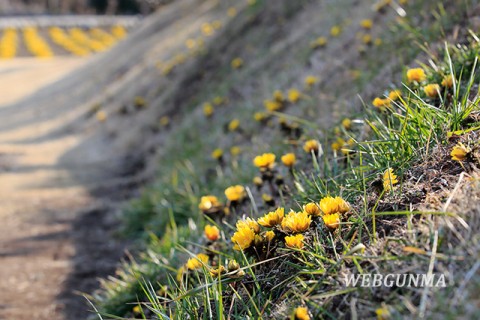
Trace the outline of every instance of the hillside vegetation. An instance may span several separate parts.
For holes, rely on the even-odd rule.
[[[104,169],[135,177],[135,183],[149,181],[148,186],[123,210],[121,235],[134,241],[132,253],[113,277],[103,280],[102,290],[88,296],[98,318],[224,319],[417,318],[473,318],[478,312],[478,205],[479,189],[478,103],[479,7],[475,1],[309,1],[208,1],[178,0],[148,18],[142,26],[111,51],[95,59],[90,65],[56,87],[57,91],[72,90],[71,99],[83,101],[77,112],[84,112],[90,126],[102,126],[101,137],[109,140],[113,154],[124,155],[123,150],[132,150],[129,157],[120,158]],[[351,274],[446,274],[447,287],[350,287],[344,280]],[[104,73],[95,75],[91,84],[74,89],[78,80],[99,67]],[[56,102],[50,100],[48,108],[54,110]],[[47,99],[41,93],[35,100]]]

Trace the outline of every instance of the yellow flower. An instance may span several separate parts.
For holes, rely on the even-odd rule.
[[[136,314],[140,314],[142,311],[141,307],[138,305],[137,305],[131,310]]]
[[[231,240],[234,244],[233,250],[242,250],[246,249],[251,246],[251,245],[254,240],[255,236],[255,232],[247,225],[244,225],[239,228],[237,226],[237,230],[232,237]]]
[[[441,84],[443,87],[450,88],[453,86],[454,78],[453,80],[453,75],[450,74],[450,75],[445,76],[442,81]]]
[[[350,119],[346,118],[344,119],[343,119],[341,123],[343,127],[347,130],[351,129],[351,127],[352,121]]]
[[[241,152],[241,148],[238,146],[233,146],[230,148],[230,152],[232,156],[236,156],[240,154]]]
[[[287,153],[281,157],[281,160],[284,165],[288,167],[292,167],[295,163],[296,161],[296,157],[294,153]]]
[[[264,121],[267,117],[267,115],[265,113],[261,112],[256,112],[254,115],[254,119],[259,122]]]
[[[301,98],[301,94],[297,89],[293,88],[288,91],[288,100],[292,103],[296,103]]]
[[[383,306],[380,308],[376,309],[375,314],[376,312],[377,318],[377,320],[387,320],[391,318],[391,314],[387,306]]]
[[[271,242],[275,237],[275,233],[273,231],[269,230],[268,232],[267,230],[264,234],[265,239],[269,242]]]
[[[218,160],[222,158],[223,154],[223,150],[219,148],[218,148],[214,150],[211,155],[212,158]]]
[[[189,270],[193,270],[202,268],[203,265],[208,263],[209,259],[209,257],[205,254],[201,253],[196,256],[197,257],[191,258],[187,261],[186,266]]]
[[[253,178],[253,182],[256,186],[261,187],[263,185],[263,181],[261,177],[256,176],[256,177]]]
[[[426,95],[431,98],[435,98],[438,97],[440,89],[440,86],[437,84],[429,84],[425,86],[424,87],[423,89]]]
[[[244,62],[243,63],[243,59],[239,58],[234,58],[231,62],[231,67],[234,69],[238,69],[242,67]]]
[[[282,207],[278,208],[274,211],[270,212],[257,220],[259,225],[266,227],[270,227],[270,228],[275,226],[281,224],[284,218],[284,209],[285,208]]]
[[[407,72],[407,78],[409,82],[415,81],[420,82],[424,81],[426,79],[426,75],[424,70],[421,68],[412,68],[414,69],[409,69]]]
[[[322,217],[325,224],[328,228],[333,230],[334,229],[338,228],[340,221],[340,217],[339,213],[335,213],[333,214],[326,214]]]
[[[219,239],[220,235],[220,231],[218,228],[218,227],[211,225],[206,225],[204,229],[204,233],[206,238],[211,241],[215,241]]]
[[[216,30],[220,29],[222,26],[222,22],[220,20],[216,20],[212,22],[212,27]]]
[[[101,110],[96,113],[96,119],[100,122],[104,122],[107,118],[107,113],[104,111]]]
[[[264,100],[264,105],[265,109],[271,112],[276,111],[280,109],[281,109],[282,105],[280,102],[272,100]]]
[[[233,131],[237,130],[240,124],[240,121],[238,119],[234,119],[229,123],[228,127],[229,131]]]
[[[244,187],[240,185],[235,185],[237,186],[232,186],[228,188],[225,190],[225,194],[228,200],[231,201],[241,201],[245,198],[246,194],[245,189]]]
[[[280,90],[275,90],[273,94],[273,99],[278,102],[280,103],[284,102],[285,98],[283,94]]]
[[[336,141],[337,142],[332,143],[332,145],[331,146],[334,151],[340,151],[345,144],[345,142],[342,138],[338,137]]]
[[[213,277],[218,277],[218,276],[223,274],[227,272],[226,268],[224,266],[220,265],[218,268],[214,269],[215,268],[210,269],[210,275]]]
[[[327,38],[325,37],[318,37],[318,38],[311,42],[310,45],[313,49],[325,46],[327,43]]]
[[[318,82],[318,77],[317,77],[310,75],[304,79],[305,86],[309,89]]]
[[[389,99],[390,99],[394,101],[398,100],[401,96],[401,91],[399,90],[393,90],[389,92]]]
[[[201,211],[205,212],[209,211],[213,209],[217,209],[221,207],[221,203],[218,201],[217,197],[210,195],[206,195],[208,196],[202,196],[200,201],[199,208]]]
[[[460,161],[464,161],[467,157],[470,151],[471,150],[461,143],[459,143],[455,146],[454,146],[450,154],[452,158],[452,160]]]
[[[390,192],[388,191],[392,190],[393,185],[397,184],[398,182],[397,177],[394,173],[393,169],[392,168],[388,168],[383,174],[383,185],[385,192]]]
[[[380,46],[382,43],[382,39],[380,38],[376,38],[374,41],[374,45],[376,46]]]
[[[268,194],[262,194],[262,199],[264,202],[266,204],[270,206],[276,205],[275,204],[275,202],[272,196]]]
[[[308,313],[308,309],[305,307],[297,307],[294,312],[295,316],[295,320],[310,320],[310,317]]]
[[[227,15],[230,17],[235,17],[237,14],[237,9],[234,7],[230,7],[229,9],[228,7]]]
[[[303,206],[303,210],[308,214],[313,216],[317,216],[321,215],[321,213],[320,209],[316,203],[310,202],[312,203],[307,203],[307,204]]]
[[[260,227],[257,221],[254,220],[250,218],[246,218],[245,220],[238,220],[236,224],[237,229],[243,228],[244,227],[248,227],[254,231],[254,233],[259,233],[260,231]]]
[[[301,234],[296,234],[298,235],[286,236],[285,239],[285,243],[287,247],[301,249],[304,247],[304,242],[303,244],[304,236]]]
[[[312,139],[307,141],[306,141],[303,147],[304,151],[308,153],[311,153],[312,151],[317,154],[320,148],[320,143],[316,140]]]
[[[367,45],[369,45],[372,41],[372,36],[370,34],[366,34],[362,36],[362,42]]]
[[[333,26],[330,30],[330,32],[331,36],[335,37],[339,35],[341,32],[341,28],[338,26]]]
[[[214,110],[213,106],[209,103],[205,103],[203,106],[203,112],[205,116],[209,117],[213,114]]]
[[[211,24],[207,23],[205,23],[201,26],[201,30],[202,32],[205,36],[209,36],[213,34],[214,33],[214,29]]]
[[[225,99],[219,96],[216,96],[213,100],[213,104],[217,106],[218,106],[225,102]]]
[[[364,19],[360,21],[360,26],[365,29],[371,29],[373,25],[373,21],[369,19]]]
[[[196,45],[196,41],[193,39],[187,39],[185,42],[185,46],[189,49],[193,49]]]
[[[350,208],[347,202],[340,197],[338,197],[338,196],[334,198],[330,196],[329,196],[322,198],[319,204],[320,208],[325,215],[331,215],[337,213],[338,213],[342,214],[347,212],[351,209]]]
[[[286,216],[285,216],[281,223],[282,229],[287,232],[297,233],[306,231],[310,225],[312,220],[310,215],[306,212],[296,212],[292,211]]]
[[[168,116],[164,116],[160,118],[159,122],[161,126],[167,126],[170,122],[170,118]]]
[[[377,97],[373,100],[372,104],[376,107],[382,109],[386,108],[384,107],[389,107],[391,102],[389,99],[384,99]]]
[[[276,156],[272,153],[265,153],[262,155],[256,156],[253,161],[253,162],[255,166],[260,168],[261,169],[272,169],[275,165],[275,160]]]

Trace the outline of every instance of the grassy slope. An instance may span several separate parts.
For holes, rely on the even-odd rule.
[[[172,73],[155,81],[156,85],[136,95],[145,96],[151,105],[159,106],[147,116],[170,114],[171,127],[159,129],[153,116],[151,126],[161,130],[159,180],[131,205],[126,215],[126,231],[130,234],[145,239],[145,229],[163,237],[163,241],[153,238],[146,253],[140,257],[140,265],[126,266],[127,273],[135,271],[135,276],[125,275],[124,282],[115,281],[108,284],[100,304],[105,312],[126,315],[133,307],[124,303],[134,301],[142,292],[135,278],[145,277],[151,281],[166,284],[165,269],[176,268],[185,262],[187,254],[170,249],[180,244],[197,253],[198,249],[189,242],[199,237],[203,223],[199,221],[197,205],[201,195],[214,194],[220,197],[227,186],[239,183],[247,185],[256,172],[250,161],[256,153],[271,151],[279,155],[285,151],[299,149],[289,145],[272,119],[272,126],[258,124],[251,120],[254,112],[261,109],[262,100],[269,98],[275,89],[285,90],[294,87],[302,90],[304,76],[311,74],[319,76],[321,80],[314,90],[306,92],[301,102],[284,110],[289,115],[311,120],[301,124],[304,131],[301,140],[311,137],[326,141],[332,137],[327,129],[347,114],[360,111],[356,93],[368,99],[390,86],[384,80],[389,79],[398,87],[401,69],[421,52],[415,42],[441,43],[444,35],[451,36],[453,27],[462,20],[463,6],[446,7],[448,14],[442,14],[441,5],[418,1],[406,7],[408,14],[402,23],[404,28],[393,22],[395,16],[390,8],[383,14],[370,11],[370,4],[351,6],[350,1],[338,1],[333,4],[306,1],[266,3],[259,1],[256,5],[239,9],[240,14],[228,21],[223,21],[223,27],[206,44],[206,50],[176,66]],[[374,20],[373,35],[382,38],[383,44],[378,47],[367,47],[363,54],[356,49],[362,44],[356,37],[359,19],[370,18]],[[295,197],[286,196],[279,199],[294,207],[295,199],[309,198],[318,201],[325,191],[318,193],[312,179],[299,179],[306,191]],[[309,42],[317,36],[326,35],[332,25],[341,25],[345,31],[337,38],[330,38],[326,49],[314,50],[309,49]],[[211,7],[189,26],[191,30],[199,29],[202,22],[224,17],[228,4]],[[224,164],[218,164],[208,156],[218,146],[226,151],[232,146],[241,146],[243,153],[233,158],[227,153]],[[217,96],[228,98],[228,103],[216,108],[213,118],[207,119],[202,114],[202,104]],[[229,132],[224,128],[233,117],[240,120],[241,132]],[[245,62],[243,69],[231,71],[230,61],[239,55]],[[262,204],[260,196],[263,192],[253,192],[257,210],[264,212],[269,208]],[[311,173],[308,157],[297,150],[303,170]],[[287,313],[287,304],[270,310],[272,315]],[[369,314],[374,306],[363,301],[360,314]],[[173,41],[170,57],[174,57],[175,48],[182,52],[181,45]],[[327,189],[334,193],[344,189],[333,184]],[[251,305],[240,307],[239,314],[255,308]],[[240,212],[250,215],[251,205],[245,205]],[[170,60],[164,53],[160,60],[162,67]],[[191,217],[188,227],[176,227],[171,217],[181,226]],[[261,303],[277,297],[260,297]],[[345,302],[332,300],[334,295],[325,304]],[[395,49],[405,48],[401,57]],[[372,247],[372,252],[382,247],[378,244]],[[360,70],[358,79],[351,76]],[[163,232],[168,224],[171,231]],[[184,38],[194,36],[185,32]],[[226,227],[226,239],[230,232]],[[166,258],[157,258],[160,253]],[[347,199],[354,203],[354,197]],[[327,171],[335,177],[335,172]]]

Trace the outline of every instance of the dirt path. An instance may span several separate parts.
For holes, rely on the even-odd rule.
[[[112,271],[122,252],[121,245],[112,240],[109,232],[113,226],[112,213],[116,210],[105,197],[92,196],[88,186],[113,177],[108,154],[101,154],[101,142],[93,141],[85,150],[85,141],[92,137],[88,130],[71,133],[67,131],[39,141],[41,135],[63,128],[66,119],[71,116],[67,111],[46,114],[39,110],[4,105],[0,110],[0,242],[0,319],[83,319],[85,315],[85,305],[70,289],[73,285],[78,290],[91,290],[96,284],[96,277],[104,276]],[[56,58],[47,61],[26,59],[0,64],[0,104],[16,101],[87,62],[79,59]],[[75,151],[80,145],[83,151]]]

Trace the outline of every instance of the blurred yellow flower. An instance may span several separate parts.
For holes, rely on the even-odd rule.
[[[244,62],[243,63],[243,59],[239,58],[234,58],[231,62],[231,67],[234,69],[238,69],[242,67]]]
[[[347,130],[351,129],[351,127],[352,121],[350,119],[346,118],[344,119],[343,119],[341,123],[343,127]]]
[[[282,105],[280,102],[273,100],[264,100],[264,105],[265,109],[271,112],[277,111],[277,110],[281,109]]]
[[[318,81],[318,77],[317,77],[310,75],[306,77],[305,76],[304,83],[306,88],[309,89],[315,85]]]
[[[250,227],[246,226],[241,226],[243,227],[237,228],[237,230],[232,237],[231,240],[234,244],[233,250],[242,250],[246,249],[251,246],[252,242],[253,242],[255,237],[255,233]]]
[[[367,45],[371,44],[372,40],[372,36],[370,34],[366,34],[362,36],[362,42]]]
[[[295,163],[296,161],[296,157],[294,153],[287,153],[281,157],[281,160],[284,165],[288,167],[292,167]]]
[[[340,221],[340,215],[337,213],[333,213],[335,214],[323,215],[323,217],[322,217],[325,224],[329,229],[334,229],[338,228]]]
[[[421,82],[425,80],[426,79],[426,75],[424,70],[421,68],[412,68],[407,71],[407,80],[410,82],[414,81]]]
[[[297,307],[294,312],[295,318],[295,320],[310,320],[310,315],[309,317],[308,309],[305,307]]]
[[[257,2],[257,0],[247,0],[247,3],[251,6],[255,5]]]
[[[263,154],[255,157],[253,161],[254,165],[257,167],[261,169],[272,169],[275,165],[275,160],[276,156],[272,153],[265,153]]]
[[[303,210],[308,214],[313,216],[317,216],[321,215],[321,213],[320,209],[316,203],[310,202],[312,203],[307,203],[307,204],[303,206]]]
[[[200,200],[199,209],[204,212],[207,212],[214,209],[218,209],[222,206],[220,202],[218,201],[217,197],[210,195],[206,195],[208,196],[202,196]]]
[[[96,119],[100,122],[105,122],[105,121],[107,118],[107,113],[104,111],[101,110],[96,113]]]
[[[360,21],[360,26],[365,29],[371,29],[373,25],[373,21],[369,19],[364,19]]]
[[[138,305],[134,306],[136,307],[133,307],[132,311],[136,314],[140,314],[142,312],[142,308]]]
[[[304,242],[303,244],[304,236],[301,234],[296,234],[298,235],[286,236],[285,239],[285,243],[287,247],[301,249],[304,247]]]
[[[222,26],[222,22],[220,20],[216,20],[212,22],[212,27],[216,30],[220,29]]]
[[[237,14],[237,9],[234,7],[230,7],[229,9],[228,7],[227,15],[230,17],[235,17]]]
[[[230,152],[232,156],[236,156],[240,154],[241,152],[241,148],[238,146],[233,146],[230,148]]]
[[[286,232],[290,232],[294,233],[303,232],[307,230],[310,225],[312,220],[310,215],[306,212],[297,212],[292,211],[286,216],[285,216],[281,223],[282,229]]]
[[[218,106],[225,102],[225,98],[219,96],[215,96],[217,97],[214,97],[213,102],[214,105]]]
[[[235,119],[231,120],[231,121],[228,126],[229,131],[234,131],[238,129],[240,124],[240,121],[238,119]]]
[[[160,118],[159,123],[162,126],[167,126],[170,122],[170,118],[168,116],[164,116]]]
[[[399,90],[393,90],[389,92],[389,99],[390,99],[394,101],[398,100],[401,96],[401,91]]]
[[[378,108],[382,110],[385,108],[390,106],[391,102],[389,99],[384,99],[377,97],[372,101],[372,103],[373,105]]]
[[[383,42],[381,38],[376,38],[374,41],[374,45],[376,46],[380,46],[382,43]]]
[[[341,28],[338,26],[333,26],[330,30],[330,32],[331,36],[335,37],[339,35],[341,32]]]
[[[331,215],[337,213],[338,213],[342,214],[347,212],[351,209],[350,208],[347,202],[340,197],[338,197],[338,196],[334,198],[330,196],[329,196],[322,198],[319,204],[320,208],[325,215]]]
[[[196,41],[193,39],[187,39],[185,42],[185,46],[189,49],[193,49],[196,45]]]
[[[311,153],[312,151],[317,154],[320,149],[320,144],[317,140],[313,139],[306,141],[303,147],[304,151],[308,153]]]
[[[214,29],[211,24],[207,23],[203,23],[205,24],[202,24],[201,29],[202,33],[206,36],[209,36],[213,34],[214,33]]]
[[[388,169],[384,171],[383,176],[383,187],[385,191],[386,192],[390,192],[388,191],[392,190],[393,185],[397,184],[398,182],[397,177],[394,173],[394,172],[392,168],[388,168]]]
[[[208,263],[209,259],[209,258],[206,254],[200,253],[195,257],[191,258],[187,260],[186,266],[189,270],[193,270],[202,268],[203,265]]]
[[[325,37],[318,37],[310,43],[310,46],[314,49],[325,46],[327,43],[327,38]]]
[[[213,114],[214,110],[214,107],[209,103],[205,103],[203,106],[203,112],[205,116],[209,117]]]
[[[435,98],[439,96],[440,88],[441,87],[437,84],[429,84],[425,86],[424,87],[423,89],[426,95],[431,98]]]
[[[230,201],[241,201],[245,198],[246,194],[245,189],[243,186],[239,185],[235,185],[235,186],[228,187],[225,191],[226,198]]]
[[[452,158],[452,160],[459,161],[464,161],[467,157],[469,153],[471,150],[461,143],[458,143],[458,144],[454,146],[450,154]]]
[[[274,211],[270,212],[262,217],[258,218],[258,224],[265,227],[270,227],[270,228],[275,226],[281,224],[282,221],[284,217],[284,209],[285,208],[282,207],[278,208]]]
[[[219,148],[215,149],[211,154],[211,157],[214,159],[218,160],[222,158],[223,154],[223,150]]]
[[[215,241],[219,239],[220,235],[220,231],[218,228],[218,227],[211,225],[206,225],[204,229],[204,233],[206,238],[211,241]]]
[[[275,90],[273,94],[273,98],[275,102],[276,101],[280,103],[284,102],[285,98],[283,94],[280,90]]]
[[[383,307],[377,308],[375,312],[377,317],[377,320],[387,320],[391,318],[391,314],[387,306],[385,304]]]
[[[296,103],[301,97],[301,93],[297,89],[293,88],[288,91],[288,100],[292,103]]]
[[[331,144],[331,148],[335,151],[340,151],[343,147],[345,144],[345,140],[341,138],[339,136],[335,142]]]
[[[267,115],[265,113],[261,112],[256,112],[254,115],[254,119],[259,122],[260,122],[266,119],[267,117]]]
[[[261,177],[256,176],[256,177],[253,178],[253,182],[257,187],[261,187],[263,185],[263,181]]]
[[[453,79],[454,81],[452,74],[445,76],[440,84],[444,87],[449,88],[453,87]]]

